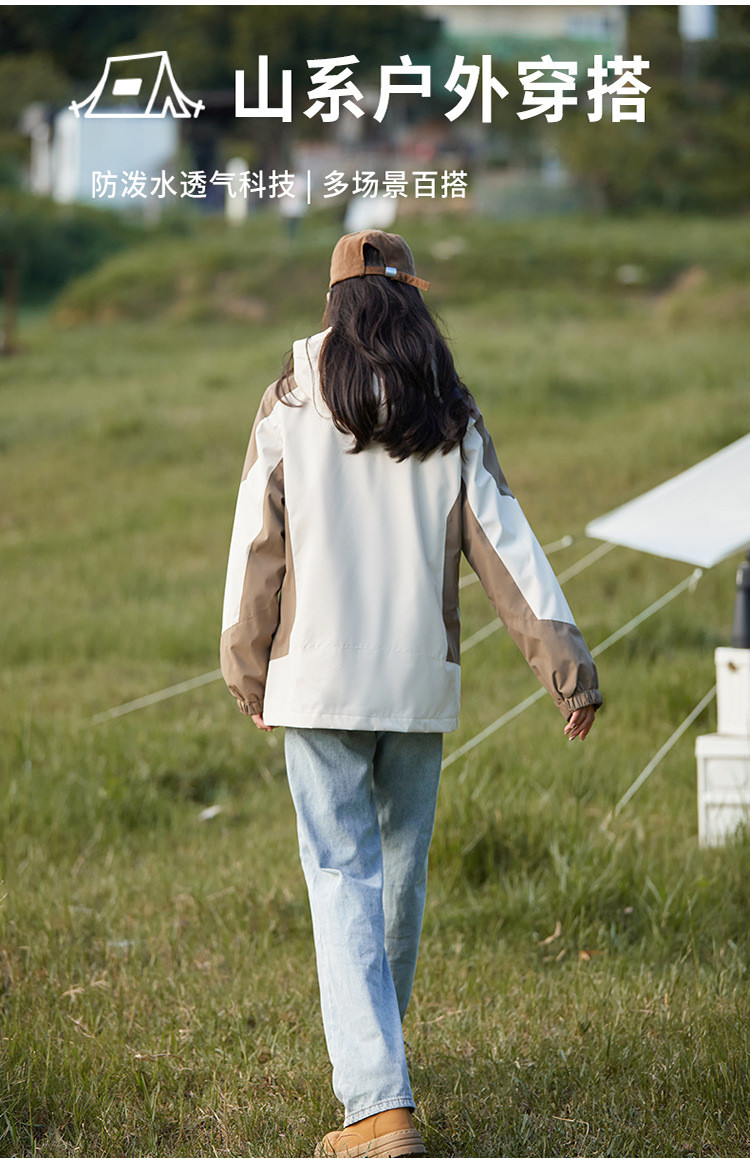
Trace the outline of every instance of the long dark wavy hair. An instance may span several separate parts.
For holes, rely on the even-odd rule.
[[[472,413],[473,397],[457,375],[450,349],[416,287],[378,275],[366,275],[337,282],[331,289],[323,321],[331,329],[322,346],[319,361],[320,390],[337,429],[354,437],[351,453],[358,453],[373,443],[382,445],[398,462],[414,454],[423,460],[439,448],[445,454],[462,441]],[[367,243],[364,247],[364,265],[385,265],[381,252]],[[282,401],[288,400],[282,385],[293,373],[293,360],[289,358],[276,390]],[[381,384],[380,398],[376,391],[373,375]]]

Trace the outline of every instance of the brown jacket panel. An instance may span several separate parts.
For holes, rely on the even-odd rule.
[[[283,492],[283,461],[270,474],[264,498],[262,529],[252,544],[247,559],[241,600],[239,621],[222,633],[220,645],[221,670],[229,689],[237,699],[242,712],[250,714],[261,712],[272,643],[279,624],[279,595],[286,569],[285,534],[285,510]]]
[[[463,515],[463,550],[485,589],[497,613],[540,682],[549,693],[566,720],[576,708],[589,704],[600,705],[602,701],[596,668],[579,630],[575,625],[553,620],[540,620],[534,613],[504,564],[495,551],[465,498],[464,492]]]

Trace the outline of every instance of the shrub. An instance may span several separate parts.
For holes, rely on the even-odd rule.
[[[142,237],[148,227],[113,212],[85,206],[63,205],[19,189],[5,188],[0,190],[0,278],[7,258],[14,258],[18,261],[21,302],[38,303],[50,300],[66,282],[97,265],[112,254]]]

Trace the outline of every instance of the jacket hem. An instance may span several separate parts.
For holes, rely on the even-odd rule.
[[[427,718],[408,716],[403,717],[379,715],[345,714],[325,712],[306,713],[294,711],[275,713],[271,712],[264,716],[264,721],[267,725],[322,729],[328,728],[349,731],[357,730],[405,732],[452,732],[458,728],[458,716]]]

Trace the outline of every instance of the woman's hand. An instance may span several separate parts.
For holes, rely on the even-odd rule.
[[[587,705],[574,711],[565,726],[564,731],[570,741],[578,738],[584,740],[593,725],[596,711],[593,705]]]
[[[263,731],[273,731],[274,726],[269,726],[265,724],[262,714],[254,714],[250,717],[257,728]]]

